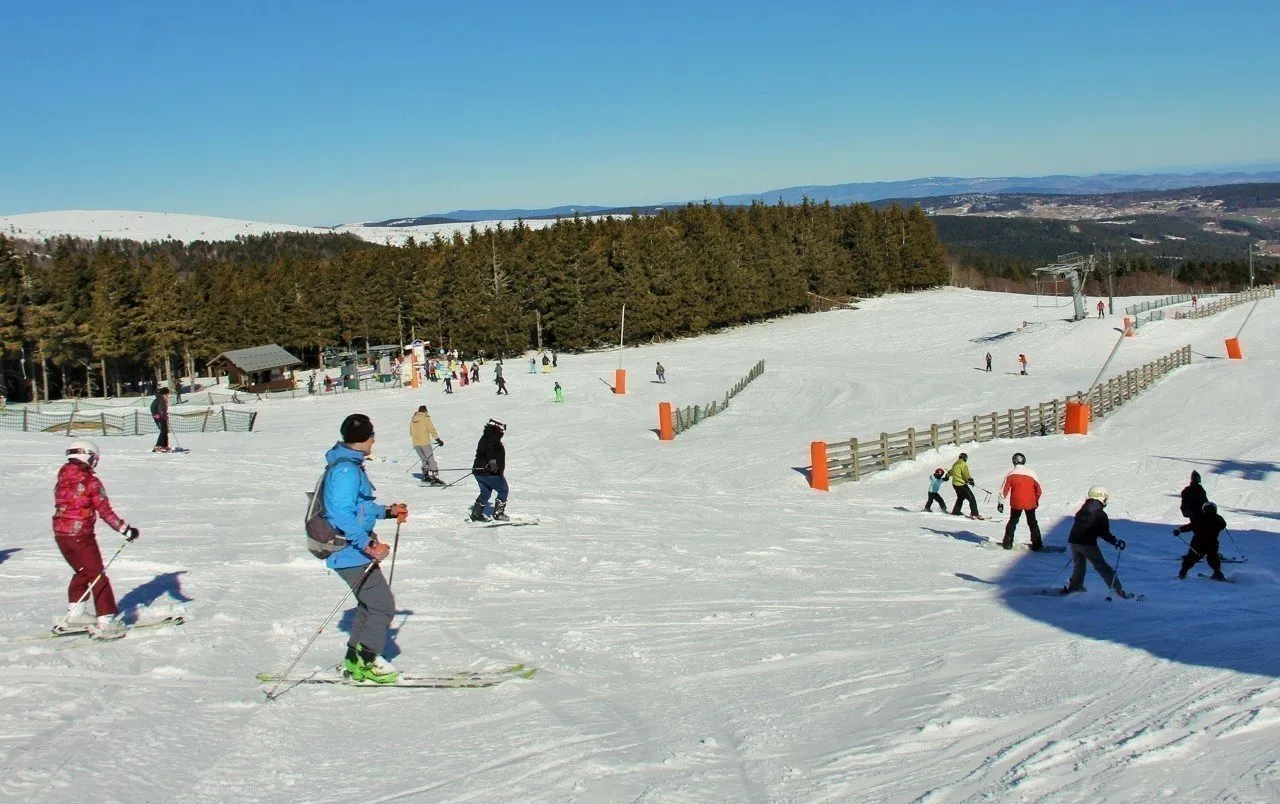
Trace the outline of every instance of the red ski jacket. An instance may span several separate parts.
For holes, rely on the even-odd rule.
[[[1037,509],[1042,490],[1034,471],[1024,466],[1017,466],[1006,476],[1000,496],[1009,500],[1011,508],[1017,510],[1032,510]]]
[[[99,514],[108,526],[120,532],[126,524],[112,509],[102,484],[91,467],[77,460],[70,460],[60,468],[55,489],[55,510],[52,520],[54,535],[59,538],[94,535],[94,527]]]

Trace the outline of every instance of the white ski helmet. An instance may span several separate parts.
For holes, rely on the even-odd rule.
[[[87,439],[79,439],[72,442],[68,447],[65,452],[69,460],[77,460],[95,468],[100,458],[100,451],[95,442]]]
[[[1105,505],[1109,497],[1107,490],[1103,486],[1095,485],[1089,489],[1087,496],[1090,499],[1094,499],[1100,501]]]

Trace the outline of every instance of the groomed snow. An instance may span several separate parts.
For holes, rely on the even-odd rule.
[[[104,438],[101,473],[118,511],[144,532],[111,569],[117,595],[143,619],[183,610],[192,620],[180,629],[144,631],[112,644],[0,642],[0,794],[32,801],[889,801],[1270,801],[1280,799],[1280,662],[1276,560],[1280,323],[1275,299],[1262,302],[1242,337],[1245,361],[1223,360],[1223,338],[1236,334],[1247,305],[1206,319],[1153,322],[1122,347],[1109,375],[1191,344],[1195,360],[1082,437],[1054,437],[966,446],[979,487],[995,490],[1015,450],[1025,451],[1047,490],[1040,513],[1047,543],[1058,544],[1090,484],[1107,485],[1114,531],[1129,542],[1119,574],[1145,601],[1108,601],[1091,569],[1087,593],[1063,600],[1033,593],[1062,583],[1064,555],[988,549],[1003,525],[917,512],[934,466],[950,466],[957,448],[821,494],[806,487],[807,445],[1027,404],[1087,387],[1116,339],[1119,317],[1068,324],[1025,297],[947,289],[866,301],[860,309],[794,317],[696,339],[561,359],[555,375],[527,375],[527,361],[507,361],[511,397],[495,397],[490,365],[481,384],[444,397],[439,386],[264,403],[256,433],[181,435],[189,455],[151,455],[146,438]],[[380,446],[369,470],[383,501],[406,500],[413,512],[402,533],[394,585],[400,612],[388,654],[409,674],[526,662],[540,669],[535,679],[468,691],[300,687],[267,704],[254,674],[284,669],[346,589],[302,549],[301,509],[343,416],[358,409],[374,417]],[[0,638],[37,634],[61,611],[68,571],[49,534],[50,494],[65,438],[0,431],[0,475],[9,527],[0,545]],[[411,476],[407,423],[418,403],[428,404],[446,445],[437,452],[448,479],[461,476],[487,417],[506,420],[511,513],[542,518],[539,527],[481,529],[461,521],[476,489],[468,478],[449,490],[425,489]],[[1222,550],[1251,560],[1226,567],[1238,585],[1177,579],[1177,493],[1197,468],[1232,530]],[[664,444],[653,434],[658,400],[686,405],[716,400],[761,357],[767,370],[719,416]],[[321,636],[300,667],[316,670],[340,660],[349,613]],[[620,361],[629,371],[627,396],[613,396],[606,384]],[[667,366],[668,385],[650,383],[656,360]],[[1017,353],[1029,354],[1031,376],[1016,375]],[[555,380],[565,386],[566,404],[551,402]],[[997,371],[976,371],[989,349]],[[107,555],[120,537],[99,531]]]

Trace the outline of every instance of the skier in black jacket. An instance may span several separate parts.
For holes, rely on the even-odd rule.
[[[509,488],[504,478],[505,466],[505,448],[501,440],[506,428],[506,424],[491,418],[487,423],[477,446],[473,467],[473,473],[481,491],[470,510],[470,520],[480,522],[490,521],[484,510],[492,493],[496,492],[497,496],[493,509],[492,519],[502,521],[510,520],[505,511]]]
[[[1182,564],[1178,577],[1183,580],[1191,568],[1203,557],[1213,571],[1212,580],[1227,580],[1222,572],[1219,554],[1219,535],[1227,527],[1224,519],[1218,514],[1216,504],[1205,501],[1200,512],[1190,517],[1190,523],[1174,529],[1174,534],[1179,536],[1190,531],[1193,534],[1187,554],[1183,558]]]
[[[1113,588],[1122,597],[1130,597],[1124,592],[1119,578],[1105,559],[1097,545],[1099,537],[1123,551],[1126,545],[1124,541],[1116,538],[1110,531],[1109,520],[1104,509],[1109,496],[1106,489],[1100,486],[1092,486],[1088,493],[1088,498],[1076,515],[1068,540],[1074,566],[1070,581],[1061,591],[1063,595],[1085,591],[1083,584],[1087,563],[1092,564],[1109,588]]]
[[[1208,501],[1207,494],[1201,484],[1201,477],[1198,471],[1191,471],[1189,484],[1182,490],[1180,510],[1183,517],[1191,520],[1201,513],[1204,505]]]

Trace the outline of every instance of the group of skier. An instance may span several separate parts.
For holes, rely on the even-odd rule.
[[[1132,597],[1123,588],[1118,576],[1105,559],[1096,542],[1101,539],[1124,551],[1126,543],[1112,534],[1105,510],[1109,495],[1104,487],[1096,485],[1088,489],[1087,498],[1075,515],[1068,539],[1073,568],[1069,581],[1060,593],[1064,595],[1082,591],[1087,565],[1092,565],[1107,585],[1122,597]],[[1221,581],[1227,580],[1221,569],[1218,539],[1227,526],[1214,503],[1208,500],[1198,472],[1192,471],[1188,486],[1181,493],[1180,512],[1189,522],[1173,529],[1174,535],[1193,534],[1178,574],[1181,580],[1202,557],[1213,571],[1211,579]],[[1020,520],[1025,516],[1030,534],[1030,550],[1040,552],[1044,547],[1036,512],[1042,495],[1042,487],[1034,471],[1028,467],[1024,453],[1016,452],[1012,457],[1013,468],[1005,477],[998,497],[997,510],[1003,514],[1007,502],[1010,510],[1001,545],[1006,550],[1013,550],[1015,531]],[[976,485],[968,466],[966,453],[961,453],[950,470],[937,468],[931,478],[924,511],[932,511],[934,502],[946,514],[946,504],[940,493],[941,484],[949,479],[957,498],[950,514],[960,516],[964,502],[969,501],[970,518],[982,520],[972,488]]]

